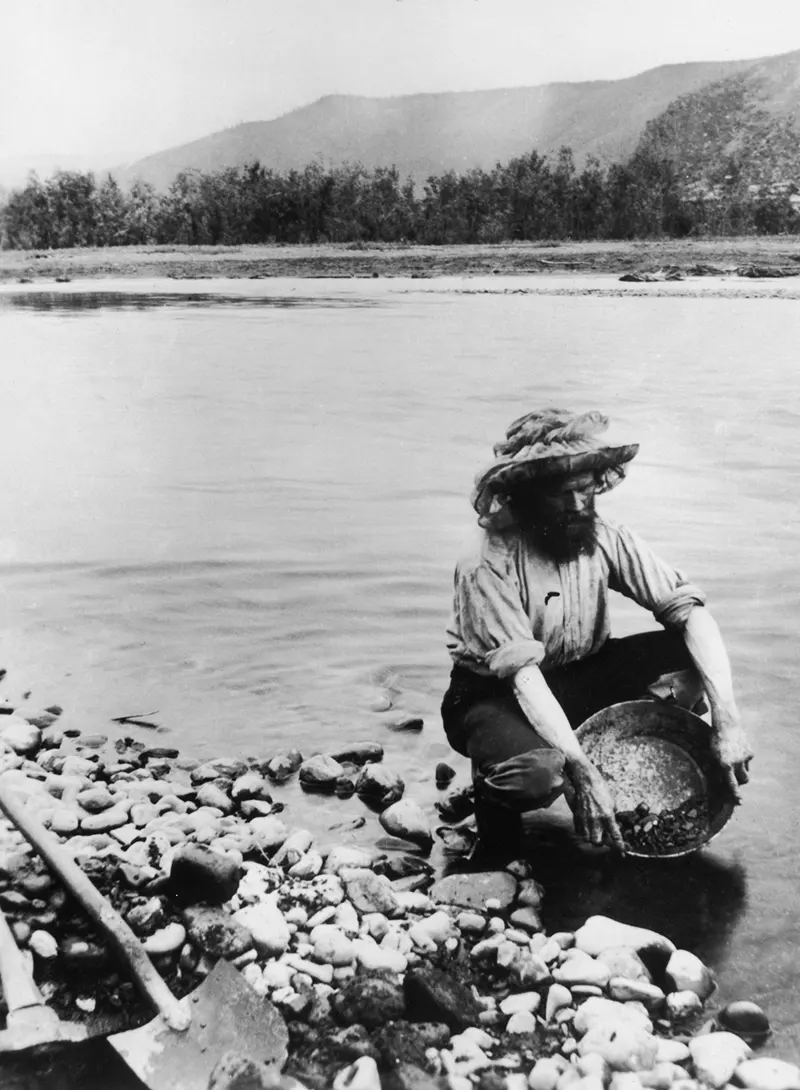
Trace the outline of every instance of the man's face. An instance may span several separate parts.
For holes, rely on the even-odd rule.
[[[516,511],[520,524],[555,561],[572,559],[583,553],[592,553],[596,539],[596,516],[595,507],[596,481],[592,472],[565,477],[546,478],[536,483]]]

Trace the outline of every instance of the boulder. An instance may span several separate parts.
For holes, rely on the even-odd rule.
[[[360,773],[356,781],[356,791],[360,798],[380,808],[386,807],[400,800],[404,794],[405,785],[401,778],[381,764],[366,764]]]
[[[175,852],[169,872],[172,889],[183,901],[191,903],[203,902],[214,905],[222,904],[235,894],[242,876],[242,868],[239,862],[232,857],[213,850],[202,844],[181,845]]]
[[[389,880],[367,869],[344,870],[341,875],[345,883],[348,898],[359,912],[364,913],[378,912],[388,916],[396,915],[399,907],[396,895]]]
[[[600,915],[591,917],[575,933],[575,944],[578,949],[593,956],[597,956],[603,951],[613,947],[625,946],[630,947],[640,953],[644,950],[653,950],[668,956],[674,952],[676,947],[669,939],[654,931],[622,923]]]
[[[183,917],[190,940],[205,953],[212,957],[220,957],[230,960],[239,956],[252,948],[254,944],[251,932],[217,906],[195,905],[184,910]]]
[[[478,1024],[481,1009],[470,989],[445,971],[431,966],[424,965],[407,970],[404,980],[404,990],[409,1019],[416,1022],[444,1022],[455,1032],[460,1032],[471,1026]]]
[[[251,936],[254,945],[262,957],[279,957],[287,950],[291,936],[289,926],[277,904],[276,894],[271,894],[261,901],[243,908],[234,913],[232,919],[247,930]]]
[[[333,791],[337,781],[344,773],[342,765],[331,757],[327,755],[319,754],[308,759],[301,764],[299,770],[299,781],[306,789],[322,791]]]
[[[764,1057],[742,1061],[735,1070],[735,1078],[748,1090],[798,1090],[800,1086],[800,1067],[779,1059]]]
[[[405,993],[401,984],[383,976],[362,975],[345,984],[331,999],[331,1009],[334,1016],[341,1024],[347,1025],[360,1024],[369,1028],[375,1028],[404,1017],[406,1008]]]
[[[430,848],[432,844],[432,833],[428,819],[421,807],[412,800],[405,798],[390,805],[379,814],[379,823],[390,835],[411,841],[425,848]]]
[[[503,911],[513,903],[517,888],[517,883],[513,876],[502,870],[448,875],[436,882],[429,891],[429,896],[436,903],[453,905],[465,909],[485,911],[487,901],[494,900],[498,905],[497,911]]]
[[[704,1034],[693,1038],[688,1044],[696,1077],[709,1086],[717,1090],[727,1084],[741,1063],[750,1056],[751,1048],[736,1034],[724,1032]]]
[[[286,752],[275,756],[266,763],[262,769],[264,773],[269,779],[279,783],[285,782],[297,771],[303,762],[302,754],[296,749],[291,749]]]
[[[332,758],[340,763],[350,763],[360,766],[369,763],[376,763],[382,761],[384,754],[384,749],[380,744],[372,742],[362,742],[353,744],[334,751],[330,754]]]
[[[234,781],[231,788],[231,797],[236,804],[249,800],[271,803],[272,799],[269,782],[258,772],[249,771]]]

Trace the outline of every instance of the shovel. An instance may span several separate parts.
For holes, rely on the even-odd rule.
[[[0,808],[112,942],[143,996],[159,1013],[145,1026],[108,1037],[109,1043],[150,1090],[206,1090],[210,1074],[224,1054],[232,1053],[281,1068],[287,1059],[288,1033],[282,1016],[271,1002],[258,996],[233,966],[221,959],[197,989],[180,1001],[173,996],[130,927],[57,841],[0,777]]]

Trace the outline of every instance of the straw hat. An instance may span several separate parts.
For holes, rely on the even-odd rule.
[[[479,525],[494,529],[500,529],[514,522],[508,507],[508,491],[521,481],[591,472],[597,476],[599,492],[605,492],[616,486],[624,478],[629,463],[638,452],[639,444],[602,442],[598,437],[609,428],[609,418],[596,410],[580,414],[561,409],[551,408],[532,412],[514,421],[508,428],[505,439],[494,446],[495,460],[477,475],[471,503],[479,515]]]

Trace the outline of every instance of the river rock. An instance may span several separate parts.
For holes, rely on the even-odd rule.
[[[539,1008],[541,1001],[541,995],[537,992],[522,992],[509,995],[499,1003],[499,1009],[505,1016],[510,1016],[519,1012],[523,1012],[535,1013]]]
[[[242,876],[242,866],[234,859],[201,844],[187,844],[178,847],[173,856],[169,873],[172,888],[181,899],[190,903],[204,902],[213,905],[220,904],[230,899],[236,891]]]
[[[509,917],[509,921],[514,927],[523,929],[525,932],[536,933],[542,931],[542,924],[540,915],[536,909],[528,905],[524,905],[511,912]]]
[[[388,916],[394,916],[400,908],[390,880],[367,869],[347,869],[340,875],[344,880],[348,898],[359,912],[364,913],[378,912]]]
[[[299,768],[299,779],[301,784],[308,789],[324,791],[333,791],[337,779],[344,774],[343,766],[331,757],[323,754],[319,754],[305,760]]]
[[[747,1090],[797,1090],[800,1086],[800,1067],[779,1059],[764,1057],[742,1061],[736,1068],[735,1077]]]
[[[353,946],[357,961],[366,972],[373,973],[380,973],[399,974],[405,972],[408,966],[408,958],[398,950],[387,947],[365,939],[353,939]]]
[[[289,868],[287,872],[290,877],[298,879],[308,879],[314,877],[320,873],[322,869],[324,861],[322,856],[319,852],[313,851],[309,851],[303,855],[294,863]]]
[[[143,945],[144,950],[151,956],[161,956],[173,954],[180,950],[186,939],[186,930],[182,924],[173,921],[165,927],[155,931],[144,940]]]
[[[372,742],[362,742],[353,744],[334,751],[329,755],[341,764],[350,763],[360,766],[370,763],[376,763],[381,761],[385,753],[382,745]]]
[[[313,957],[318,961],[338,967],[351,965],[355,959],[355,952],[352,941],[346,936],[340,928],[332,925],[322,924],[312,929],[310,939],[314,946]]]
[[[71,936],[63,940],[61,944],[61,954],[64,965],[70,968],[75,968],[85,971],[93,971],[101,969],[107,962],[107,951],[97,943],[90,942]]]
[[[645,1030],[649,1035],[653,1028],[652,1022],[645,1010],[637,1005],[618,1003],[605,997],[590,997],[582,1003],[575,1016],[573,1027],[577,1035],[583,1035],[597,1025],[630,1025]]]
[[[575,933],[575,944],[578,949],[593,956],[612,947],[627,946],[639,952],[646,950],[653,950],[670,956],[676,949],[673,943],[667,938],[653,931],[622,923],[600,915],[591,917]]]
[[[487,901],[494,901],[497,905],[496,911],[504,911],[513,903],[517,888],[517,883],[513,876],[503,871],[478,872],[448,875],[435,883],[428,892],[431,900],[437,903],[452,905],[467,910],[485,911]]]
[[[432,833],[428,819],[421,807],[412,800],[404,798],[390,805],[379,814],[379,823],[390,835],[405,839],[429,849],[432,844]]]
[[[68,836],[75,832],[79,826],[79,819],[77,814],[66,808],[58,808],[52,815],[49,822],[49,827],[53,833],[63,836]]]
[[[107,832],[127,824],[130,802],[126,800],[98,813],[92,814],[80,820],[80,829],[85,832]]]
[[[405,731],[418,731],[422,729],[424,725],[423,719],[419,716],[411,714],[401,714],[383,718],[383,724],[391,730],[400,732]]]
[[[578,1044],[578,1055],[585,1056],[593,1053],[602,1057],[614,1071],[638,1071],[652,1069],[657,1051],[657,1039],[645,1029],[634,1025],[618,1022],[614,1023],[598,1024],[589,1029]]]
[[[0,730],[0,742],[11,748],[18,755],[26,756],[35,754],[39,749],[41,742],[41,731],[35,726],[29,723],[22,716],[12,715],[3,718]]]
[[[52,960],[58,956],[58,944],[56,940],[49,932],[39,929],[32,932],[28,939],[28,946],[41,960]]]
[[[426,1022],[444,1022],[456,1033],[478,1024],[481,1010],[470,988],[443,970],[426,965],[409,969],[404,980],[404,989],[407,1009],[411,1020]]]
[[[227,792],[218,781],[203,782],[197,791],[196,797],[198,806],[205,806],[217,808],[224,815],[233,814],[234,804]]]
[[[771,1029],[769,1021],[763,1010],[756,1004],[750,1001],[734,1001],[722,1009],[718,1014],[716,1020],[718,1028],[735,1033],[752,1046],[761,1043],[769,1036]]]
[[[158,930],[163,926],[165,917],[164,908],[159,897],[154,897],[141,904],[133,906],[125,917],[126,921],[135,933],[140,937],[149,936]]]
[[[653,1009],[663,1004],[665,997],[663,990],[650,982],[631,980],[621,976],[614,976],[608,982],[608,993],[611,998],[620,1002],[635,1000],[642,1002],[649,1009]]]
[[[712,994],[716,986],[714,978],[711,972],[698,957],[689,951],[677,950],[671,954],[665,972],[670,991],[694,991],[703,1002]]]
[[[634,948],[628,947],[612,947],[600,952],[597,956],[597,960],[606,965],[609,969],[611,976],[620,976],[632,980],[640,980],[652,984],[652,976]]]
[[[219,908],[203,905],[195,905],[184,909],[183,918],[191,941],[205,953],[213,957],[222,957],[228,960],[238,957],[253,947],[253,938],[250,931]]]
[[[288,836],[288,830],[285,824],[276,816],[267,816],[252,819],[247,825],[247,830],[251,837],[254,845],[269,854],[279,849]]]
[[[676,1020],[684,1019],[702,1010],[702,1002],[697,994],[692,991],[670,992],[666,997],[666,1004],[669,1015]]]
[[[369,1056],[361,1056],[350,1065],[341,1070],[334,1079],[332,1085],[332,1090],[381,1090],[382,1084],[375,1059]]]
[[[241,776],[234,781],[231,788],[231,798],[238,803],[248,800],[262,801],[268,803],[272,802],[269,783],[262,775],[257,772],[250,771]]]
[[[100,785],[96,785],[86,790],[79,792],[77,796],[77,801],[84,810],[89,813],[99,813],[113,806],[119,800],[104,787]]]
[[[308,829],[299,829],[293,831],[286,839],[282,845],[272,858],[271,864],[277,866],[295,865],[309,849],[313,841],[313,836]]]
[[[248,905],[234,913],[233,919],[250,933],[253,943],[261,956],[268,957],[278,957],[287,950],[291,937],[289,926],[277,904],[276,894],[270,894],[263,900],[252,905]]]
[[[356,781],[356,791],[360,798],[379,807],[386,807],[398,801],[402,798],[405,788],[404,783],[400,777],[381,764],[367,764],[361,771]]]
[[[285,782],[297,771],[303,762],[302,754],[296,749],[292,749],[284,753],[277,755],[268,761],[263,767],[263,772],[269,779],[279,783]]]
[[[751,1049],[742,1039],[733,1033],[723,1032],[705,1034],[693,1038],[688,1044],[696,1076],[710,1087],[719,1088],[727,1084],[740,1064],[750,1056]]]
[[[559,1010],[572,1006],[572,996],[570,990],[562,984],[553,983],[549,988],[547,994],[545,1012],[545,1022],[550,1023]]]
[[[405,995],[402,984],[382,976],[362,975],[345,984],[338,993],[331,997],[331,1009],[334,1016],[341,1024],[347,1025],[360,1024],[372,1029],[405,1017],[406,1004]]]
[[[560,1077],[569,1066],[566,1060],[562,1056],[556,1055],[551,1057],[541,1057],[537,1059],[528,1077],[527,1084],[530,1090],[555,1090]]]
[[[670,1038],[658,1038],[658,1050],[656,1056],[656,1064],[663,1063],[668,1063],[677,1065],[684,1064],[690,1059],[690,1052],[688,1046],[681,1041]]]

